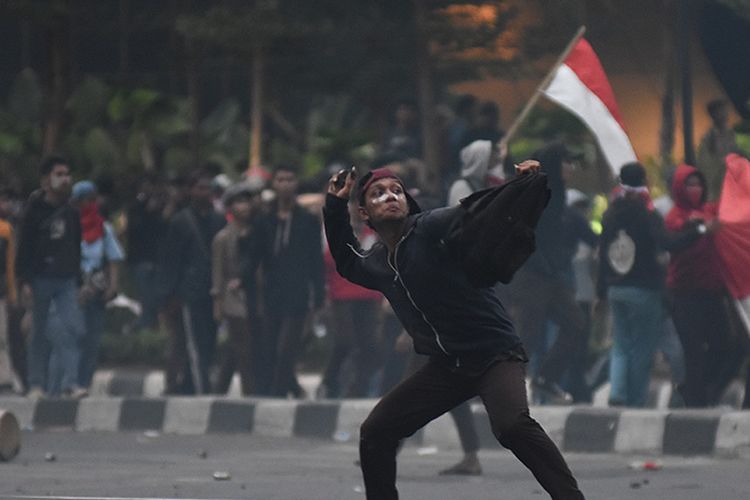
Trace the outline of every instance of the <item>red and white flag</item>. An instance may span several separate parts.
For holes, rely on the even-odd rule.
[[[750,333],[750,160],[734,153],[725,157],[726,171],[719,206],[719,218],[721,226],[715,237],[717,248],[724,265],[724,277],[726,285],[734,299],[740,316],[749,335]]]
[[[575,45],[567,57],[558,68],[549,84],[543,91],[544,95],[567,109],[581,119],[595,136],[606,159],[615,175],[619,175],[620,167],[626,163],[636,161],[637,158],[623,125],[611,86],[597,56],[588,42],[582,37]]]

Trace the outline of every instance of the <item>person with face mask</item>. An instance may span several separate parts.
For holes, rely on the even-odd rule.
[[[33,330],[29,345],[28,376],[29,398],[44,397],[51,342],[61,355],[62,377],[60,384],[63,394],[72,397],[80,397],[86,393],[78,385],[78,366],[80,354],[77,343],[83,335],[84,325],[77,298],[77,283],[80,272],[82,231],[79,213],[69,202],[71,191],[71,171],[68,161],[61,157],[52,156],[43,160],[40,170],[41,178],[41,189],[32,193],[22,219],[17,251],[16,270],[24,300],[32,306]],[[51,336],[47,335],[49,312],[53,304],[57,312],[61,328]]]
[[[719,229],[718,208],[715,203],[707,202],[708,190],[704,175],[694,167],[681,164],[675,171],[672,184],[672,196],[675,204],[664,220],[666,228],[674,236],[683,238],[690,236],[691,243],[678,250],[672,250],[667,279],[667,284],[672,297],[672,313],[675,326],[684,348],[686,367],[686,377],[680,391],[687,407],[705,407],[717,404],[728,383],[736,373],[742,353],[732,342],[730,321],[725,303],[726,292],[721,273],[721,265],[713,234]]]
[[[124,259],[124,252],[111,224],[102,216],[97,187],[92,181],[84,180],[76,183],[73,187],[72,201],[79,209],[81,216],[82,235],[81,250],[81,270],[83,278],[83,285],[78,293],[85,322],[85,333],[80,343],[81,349],[81,357],[79,367],[79,386],[84,389],[90,387],[98,361],[100,340],[104,327],[106,303],[115,297],[119,286],[119,265]]]

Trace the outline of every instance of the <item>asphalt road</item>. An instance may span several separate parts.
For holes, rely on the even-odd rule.
[[[364,499],[360,471],[353,465],[358,453],[354,443],[231,435],[185,436],[125,433],[77,433],[69,432],[25,432],[21,454],[11,462],[0,463],[0,499],[127,499],[160,498],[290,500]],[[644,457],[568,454],[567,458],[589,500],[710,500],[750,499],[750,458],[732,459],[662,457],[663,469],[655,471],[633,470],[627,465]],[[438,476],[437,471],[455,462],[461,453],[410,446],[402,451],[399,468],[399,487],[402,499],[491,499],[536,500],[549,498],[514,457],[505,451],[484,451],[480,454],[485,472],[482,477],[464,478]],[[216,472],[226,473],[230,478],[218,480],[213,477]]]

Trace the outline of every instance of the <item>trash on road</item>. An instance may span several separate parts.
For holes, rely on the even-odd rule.
[[[230,480],[231,476],[229,472],[225,471],[217,471],[213,473],[213,479],[218,481],[225,480]]]
[[[663,469],[663,463],[658,460],[647,460],[645,461],[635,461],[630,463],[628,467],[633,470],[640,470],[655,471]]]
[[[438,448],[435,446],[425,446],[427,447],[422,447],[417,449],[417,455],[421,456],[434,455],[438,453]]]
[[[364,487],[360,485],[356,485],[353,489],[355,493],[363,493],[365,492]]]
[[[44,457],[45,461],[49,462],[53,462],[57,460],[57,458],[56,454],[51,452],[47,452]]]
[[[197,456],[202,459],[206,459],[208,456],[208,452],[205,450],[202,449],[198,451]]]
[[[158,431],[154,430],[148,430],[144,432],[143,435],[148,438],[157,438],[161,435],[160,434]]]
[[[334,433],[333,438],[336,442],[348,442],[351,438],[351,433],[343,430],[339,430]]]

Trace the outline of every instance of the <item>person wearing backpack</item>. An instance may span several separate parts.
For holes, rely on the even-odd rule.
[[[653,207],[646,182],[646,170],[641,164],[634,162],[622,166],[620,173],[620,186],[614,190],[614,198],[602,221],[603,228],[600,241],[600,264],[597,285],[598,306],[608,301],[613,317],[613,345],[611,349],[609,375],[611,386],[609,401],[610,406],[643,407],[647,398],[653,357],[664,326],[665,248],[663,221]]]

